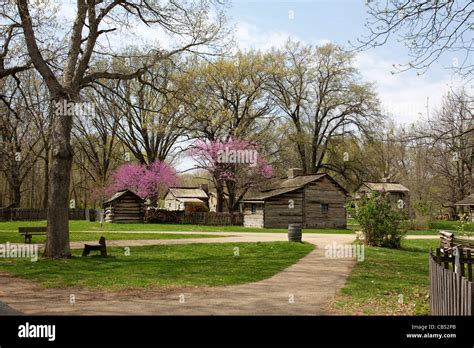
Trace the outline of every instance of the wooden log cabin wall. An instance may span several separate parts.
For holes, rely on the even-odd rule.
[[[127,190],[118,192],[112,197],[104,203],[105,222],[116,223],[143,223],[144,219],[144,199],[143,199],[131,191]]]
[[[302,175],[301,170],[295,168],[289,170],[288,178],[277,180],[270,189],[256,193],[250,194],[243,200],[244,226],[249,227],[282,228],[287,228],[289,224],[301,224],[303,228],[346,227],[346,215],[345,204],[348,192],[327,174]]]

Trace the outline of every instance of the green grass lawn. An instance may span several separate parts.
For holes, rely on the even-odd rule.
[[[80,257],[81,250],[74,250],[72,259],[62,260],[39,259],[36,263],[26,259],[0,259],[0,270],[10,272],[19,276],[39,281],[43,286],[61,287],[74,286],[115,290],[150,287],[189,286],[211,286],[246,283],[265,279],[291,265],[314,249],[314,245],[303,243],[273,242],[269,243],[237,243],[170,245],[131,247],[129,256],[125,255],[123,248],[108,248],[109,257]],[[239,256],[234,255],[235,247],[239,247]]]
[[[438,220],[434,221],[430,221],[428,224],[430,229],[441,230],[446,230],[457,231],[460,225],[458,221],[445,221]],[[467,223],[463,226],[465,231],[474,232],[474,223]]]
[[[76,231],[74,232],[70,232],[70,241],[98,241],[102,235],[108,240],[145,240],[168,239],[202,238],[209,238],[222,237],[205,234],[183,234],[161,233],[133,233],[111,232],[106,231],[102,232],[82,232]],[[8,242],[13,243],[24,243],[24,237],[17,232],[10,232],[0,231],[0,243],[4,243]],[[34,243],[42,243],[46,241],[46,236],[39,235],[37,236],[33,236],[32,241]]]
[[[409,229],[405,229],[407,235],[437,235],[439,234],[439,230],[432,228],[428,228],[426,229],[420,230]],[[361,228],[359,224],[353,219],[348,219],[348,229],[350,229],[356,231],[361,230]],[[404,229],[402,223],[401,229]]]
[[[154,231],[171,232],[175,231],[198,232],[270,232],[287,233],[287,229],[273,229],[247,228],[240,226],[212,226],[181,224],[118,224],[104,223],[102,227],[99,222],[93,222],[76,220],[69,221],[70,231],[121,231],[125,232],[130,231]],[[0,222],[0,232],[5,231],[7,232],[18,231],[18,227],[39,226],[46,226],[46,220],[41,221],[16,221]],[[349,234],[354,233],[352,229],[329,229],[304,229],[304,233],[321,233],[344,234]]]
[[[365,260],[356,264],[345,286],[332,304],[333,311],[339,314],[358,315],[429,315],[429,305],[428,250],[439,245],[439,240],[403,240],[402,249],[398,250],[370,247],[365,247]]]
[[[429,229],[427,230],[406,230],[406,234],[409,235],[439,235],[439,230]]]

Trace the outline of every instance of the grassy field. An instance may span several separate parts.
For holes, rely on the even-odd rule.
[[[122,248],[108,248],[110,256],[106,258],[94,257],[80,258],[80,250],[73,251],[74,257],[66,260],[56,260],[40,259],[36,262],[24,259],[0,259],[0,270],[10,272],[19,276],[39,281],[42,285],[55,287],[74,286],[115,290],[161,286],[213,286],[253,282],[268,278],[294,263],[314,249],[314,245],[303,243],[273,242],[269,243],[237,243],[173,245],[132,247],[127,257]],[[234,255],[235,247],[239,247],[239,256]]]
[[[101,226],[99,222],[93,222],[78,220],[70,220],[70,231],[120,231],[124,232],[131,231],[156,231],[171,232],[176,231],[199,232],[269,232],[286,233],[288,229],[280,228],[248,228],[241,226],[211,226],[183,224],[115,224],[105,223]],[[440,230],[448,230],[457,231],[459,224],[457,221],[444,221],[436,220],[428,222],[425,229],[418,230],[408,229],[408,234],[423,235],[438,234]],[[347,222],[347,228],[341,228],[303,229],[307,233],[324,233],[349,234],[361,228],[355,219],[349,218]],[[31,226],[46,226],[46,219],[39,221],[14,221],[0,222],[0,232],[13,231],[17,231],[18,227]],[[474,232],[474,223],[466,223],[464,229],[468,232]]]
[[[270,232],[287,233],[287,229],[271,229],[247,228],[240,226],[209,226],[199,225],[177,224],[115,224],[105,223],[101,226],[99,222],[94,222],[75,220],[69,222],[70,231],[74,232],[87,231],[120,231],[124,232],[131,231],[152,231],[171,232],[175,231],[198,232]],[[9,232],[18,231],[18,227],[37,226],[46,226],[46,220],[41,221],[16,221],[0,222],[0,232]],[[353,233],[353,229],[304,229],[304,233],[322,233],[345,234],[349,234]]]
[[[168,239],[202,238],[210,238],[221,237],[205,234],[192,234],[144,233],[133,233],[111,232],[106,231],[102,232],[82,232],[77,231],[73,232],[70,232],[70,241],[98,241],[102,235],[108,240],[145,240]],[[24,243],[24,237],[17,232],[12,232],[0,231],[0,243],[4,243],[8,242],[13,243]],[[38,235],[40,236],[33,236],[32,241],[34,243],[42,243],[46,241],[46,236]]]
[[[365,247],[365,261],[357,263],[345,286],[332,304],[332,311],[338,314],[357,315],[429,315],[428,282],[428,251],[430,247],[434,248],[439,244],[439,240],[404,240],[400,250],[370,247]]]
[[[459,222],[455,221],[445,221],[437,220],[435,221],[430,221],[428,224],[430,229],[441,230],[447,230],[456,231],[458,230]],[[474,223],[466,223],[464,226],[464,230],[468,232],[474,232]]]
[[[406,230],[406,234],[409,235],[439,235],[439,230],[431,229],[427,229],[429,230]]]

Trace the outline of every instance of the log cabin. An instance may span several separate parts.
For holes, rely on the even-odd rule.
[[[289,224],[301,224],[303,228],[345,228],[347,223],[345,205],[348,192],[330,176],[324,173],[308,175],[303,175],[303,171],[297,167],[288,170],[288,177],[274,182],[271,187],[254,194],[250,194],[243,199],[241,205],[244,216],[244,227],[271,228],[287,228]]]
[[[175,211],[188,211],[188,208],[194,205],[201,205],[209,209],[209,203],[208,186],[203,184],[198,187],[170,187],[165,195],[164,200],[164,205],[166,210]]]
[[[144,219],[144,202],[145,200],[130,190],[124,190],[116,193],[108,200],[104,202],[105,218],[105,222],[118,223],[143,223]]]
[[[404,208],[408,213],[411,217],[413,214],[410,203],[410,193],[409,189],[400,183],[391,181],[387,177],[380,182],[366,182],[362,183],[359,187],[354,193],[354,198],[355,202],[356,202],[366,195],[376,191],[381,192],[388,194],[393,205],[399,208]]]

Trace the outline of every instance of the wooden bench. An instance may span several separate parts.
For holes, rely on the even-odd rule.
[[[86,244],[84,245],[84,249],[82,255],[84,257],[89,255],[91,251],[100,251],[100,256],[102,257],[106,257],[107,255],[106,244],[105,237],[102,236],[100,239],[98,244],[90,245],[92,244]]]
[[[47,233],[47,227],[43,226],[44,227],[19,227],[18,232],[22,235],[23,235],[25,239],[25,243],[31,243],[31,240],[34,235],[46,235]]]

